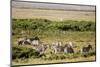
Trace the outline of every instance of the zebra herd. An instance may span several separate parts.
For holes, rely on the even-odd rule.
[[[53,51],[55,54],[60,52],[67,53],[75,53],[75,52],[74,48],[76,47],[74,47],[72,42],[66,42],[68,43],[64,44],[63,43],[58,41],[54,42],[50,45],[48,44],[44,44],[40,41],[39,37],[35,36],[37,37],[28,38],[26,37],[20,38],[19,37],[17,41],[18,45],[31,45],[35,48],[34,49],[41,53],[45,53],[43,52],[47,50],[45,49],[49,49],[48,48],[53,50]],[[80,49],[81,53],[85,53],[90,51],[91,49],[92,51],[92,45],[89,44],[85,47],[83,47]]]

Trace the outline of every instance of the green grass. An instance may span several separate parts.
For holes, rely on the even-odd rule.
[[[95,60],[95,39],[96,41],[95,34],[96,36],[95,31],[95,22],[89,21],[78,21],[76,20],[72,21],[74,20],[57,21],[53,21],[45,19],[12,19],[12,52],[13,60],[13,64],[33,64],[50,63],[65,62],[69,62],[86,61],[90,61]],[[75,52],[74,54],[66,54],[62,53],[56,54],[50,54],[49,52],[53,50],[46,50],[46,51],[43,56],[40,57],[40,54],[36,51],[35,51],[31,45],[25,45],[19,46],[17,43],[17,38],[20,37],[25,37],[23,36],[31,37],[38,36],[43,43],[51,45],[52,42],[57,41],[62,41],[63,43],[64,44],[69,41],[71,41],[75,44],[73,45],[78,47],[74,48]],[[90,43],[93,47],[93,51],[90,52],[85,54],[78,53],[81,47],[82,48],[83,46],[87,46],[87,43]],[[41,62],[38,62],[39,61]]]
[[[40,54],[33,49],[31,45],[29,47],[28,45],[22,46],[24,45],[20,46],[16,45],[17,46],[13,46],[13,48],[12,55],[13,53],[12,57],[15,57],[13,59],[13,63],[14,65],[19,64],[17,65],[22,64],[36,64],[40,63],[38,64],[47,63],[51,63],[66,62],[71,62],[86,61],[91,61],[95,60],[95,51],[91,51],[88,53],[82,53],[84,54],[78,53],[80,52],[69,54],[71,53],[56,53],[58,54],[51,53],[53,54],[49,53],[44,53],[45,56],[40,56]]]
[[[54,41],[61,41],[65,43],[67,41],[71,41],[75,42],[73,41],[77,42],[81,42],[79,43],[84,42],[95,42],[95,32],[66,32],[68,31],[64,32],[63,31],[61,32],[48,32],[50,31],[44,32],[39,32],[39,33],[34,31],[30,33],[27,33],[27,32],[23,35],[17,35],[13,36],[13,42],[15,42],[17,38],[17,37],[21,37],[25,36],[29,37],[38,36],[41,40],[42,42],[50,44]]]
[[[50,43],[55,40],[66,41],[95,41],[95,22],[89,21],[78,21],[74,20],[73,22],[73,20],[59,21],[60,22],[56,21],[53,21],[45,19],[12,19],[13,23],[12,21],[12,34],[16,37],[14,38],[18,37],[22,37],[25,36],[30,37],[37,36],[44,42],[48,42]]]

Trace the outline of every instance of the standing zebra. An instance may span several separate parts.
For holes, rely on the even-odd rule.
[[[84,53],[82,52],[86,53],[90,51],[90,48],[92,51],[92,46],[90,44],[86,47],[81,48],[81,53]]]
[[[36,51],[37,51],[41,54],[43,54],[48,47],[48,45],[42,44],[41,45],[35,46]]]
[[[27,38],[25,37],[21,37],[23,38],[18,38],[17,41],[18,45],[23,45],[25,41]]]
[[[53,43],[52,48],[53,49],[55,54],[59,52],[70,53],[74,53],[74,51],[73,47],[69,44],[63,45],[65,46],[61,45],[55,45],[57,44],[54,45]]]
[[[35,45],[39,45],[40,43],[40,39],[37,37],[30,38],[24,37],[22,38],[18,38],[17,43],[18,41],[18,45],[24,45],[22,44],[26,45],[24,44],[30,44],[34,46]]]

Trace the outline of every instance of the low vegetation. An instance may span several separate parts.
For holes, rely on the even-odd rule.
[[[17,63],[20,63],[23,59],[23,64],[24,62],[24,61],[27,62],[24,60],[32,58],[33,60],[36,59],[40,59],[41,61],[46,60],[44,61],[58,60],[62,60],[67,59],[71,60],[76,58],[78,59],[79,57],[84,58],[93,56],[94,57],[95,55],[95,35],[96,27],[95,22],[89,21],[77,21],[71,20],[57,21],[53,21],[46,19],[12,19],[12,39],[13,37],[12,44],[12,60]],[[48,44],[52,43],[52,41],[58,40],[63,42],[70,41],[76,41],[78,45],[75,45],[79,47],[75,48],[76,52],[77,51],[83,46],[86,45],[86,42],[90,42],[93,46],[94,50],[88,53],[84,53],[82,54],[78,52],[70,54],[62,53],[55,54],[53,53],[45,54],[47,53],[41,54],[39,52],[32,48],[32,46],[28,45],[30,46],[22,45],[17,45],[16,43],[17,37],[22,37],[24,36],[32,37],[34,36],[38,36],[43,43],[47,43]],[[95,60],[94,58],[92,59]],[[20,61],[18,61],[19,59]],[[28,60],[27,61],[28,63]]]
[[[35,50],[34,49],[21,46],[15,46],[17,47],[13,46],[12,49],[13,50],[12,53],[12,59],[18,59],[23,58],[24,59],[34,57],[35,58],[39,57],[39,52],[38,52]]]
[[[51,53],[53,54],[49,53],[47,54],[45,53],[41,54],[37,51],[31,47],[21,46],[13,46],[12,49],[13,47],[12,51],[13,49],[12,54],[12,58],[15,62],[16,61],[19,59],[23,59],[21,60],[26,61],[24,60],[30,58],[34,59],[39,58],[37,59],[46,60],[50,60],[48,61],[53,60],[59,60],[68,59],[72,59],[75,58],[73,59],[80,57],[84,57],[84,58],[93,56],[97,55],[95,53],[95,51],[91,51],[88,53],[78,53],[80,52],[74,53],[69,54],[71,53],[56,53],[58,54]],[[28,60],[27,61],[28,63]]]
[[[13,23],[12,21],[12,29],[15,30],[21,30],[19,29],[24,30],[28,30],[37,31],[35,30],[45,31],[49,30],[54,31],[52,30],[61,31],[95,31],[95,23],[91,21],[76,21],[68,20],[62,21],[56,22],[58,21],[52,21],[45,19],[12,19]]]

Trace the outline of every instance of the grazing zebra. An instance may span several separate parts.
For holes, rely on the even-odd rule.
[[[65,44],[64,47],[64,53],[74,53],[74,51],[73,46],[69,44]]]
[[[84,47],[81,49],[81,53],[85,52],[84,53],[91,51],[89,50],[91,49],[92,51],[92,46],[90,45],[86,46],[88,47]]]
[[[63,52],[68,53],[74,53],[74,49],[71,47],[67,47],[67,52],[65,51]],[[65,49],[66,49],[66,48],[65,47]]]
[[[40,44],[42,45],[35,46],[36,51],[37,51],[41,54],[45,53],[44,52],[48,47],[48,45],[46,45]]]
[[[24,38],[18,38],[17,43],[18,41],[18,45],[28,44],[35,45],[39,45],[40,43],[40,39],[37,37],[29,38],[25,37],[22,37]]]
[[[21,38],[18,38],[17,42],[19,46],[20,45],[24,44],[24,43],[26,39],[25,37]]]
[[[39,45],[40,44],[40,40],[39,37],[35,36],[37,37],[29,38],[28,41],[32,43],[30,44],[34,46],[36,45]]]
[[[31,44],[34,46],[36,46],[40,44],[40,41],[38,40],[35,40],[31,41]]]
[[[55,54],[59,51],[59,47],[61,46],[56,45],[52,45],[51,47],[54,51]]]
[[[53,49],[55,54],[58,52],[63,52],[63,49],[62,42],[55,41],[57,42],[53,42],[51,48],[52,49]]]
[[[72,47],[68,44],[67,44],[63,46],[61,45],[62,46],[58,45],[52,45],[52,47],[54,51],[55,54],[59,52],[70,53],[74,53],[74,51],[73,47]]]

